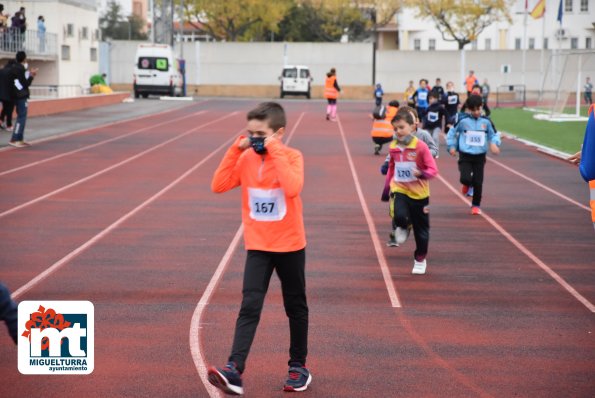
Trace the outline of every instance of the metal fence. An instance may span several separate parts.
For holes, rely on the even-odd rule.
[[[28,56],[34,55],[49,56],[58,56],[57,35],[53,33],[44,33],[34,30],[27,30],[24,32],[20,32],[19,28],[8,28],[0,32],[0,51],[5,52],[15,53],[22,50],[26,52]]]
[[[84,95],[89,93],[89,90],[79,85],[33,85],[29,87],[30,95],[32,99],[43,99],[62,98],[66,98]]]
[[[497,87],[496,94],[496,108],[502,106],[509,106],[526,107],[526,86],[521,84],[511,84],[509,85],[501,85]]]

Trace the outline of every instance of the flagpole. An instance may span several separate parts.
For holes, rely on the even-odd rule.
[[[546,21],[545,13],[547,9],[544,4],[545,8],[541,17],[542,19],[542,41],[541,45],[540,64],[540,70],[542,77],[544,73],[544,66],[545,48],[544,43],[545,45],[545,19]]]
[[[526,51],[528,46],[527,39],[527,24],[528,4],[528,0],[525,0],[524,19],[523,39],[522,58],[522,84],[525,85],[526,83]]]

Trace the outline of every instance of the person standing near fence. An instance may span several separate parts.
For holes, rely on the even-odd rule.
[[[39,43],[39,49],[40,53],[44,53],[45,51],[45,38],[46,30],[45,21],[44,17],[40,15],[38,18],[37,23],[37,32]]]
[[[19,51],[16,55],[16,64],[10,70],[11,77],[10,78],[13,83],[13,97],[17,112],[17,118],[9,145],[16,147],[23,147],[30,146],[29,142],[24,141],[24,135],[27,115],[29,92],[29,87],[37,73],[38,69],[34,68],[28,71],[27,57],[25,51]]]
[[[7,130],[12,129],[12,117],[14,110],[14,102],[12,98],[12,88],[13,82],[11,79],[11,69],[16,63],[16,61],[12,59],[0,70],[0,100],[2,103],[2,110],[0,114],[0,129]]]
[[[587,106],[591,106],[593,102],[592,99],[592,93],[593,85],[591,82],[590,77],[586,77],[586,82],[584,86],[584,96],[585,102]]]

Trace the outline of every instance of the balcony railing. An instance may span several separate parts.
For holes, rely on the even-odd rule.
[[[0,32],[0,52],[4,52],[15,53],[22,50],[26,52],[28,57],[42,56],[45,57],[57,57],[58,53],[57,39],[57,35],[53,33],[44,33],[34,30],[27,30],[22,34],[18,28],[9,28]]]

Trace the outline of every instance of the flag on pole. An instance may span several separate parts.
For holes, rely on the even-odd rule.
[[[530,14],[532,18],[537,19],[542,18],[545,12],[546,0],[539,0],[538,2],[533,9]]]
[[[557,21],[559,21],[561,25],[562,24],[563,12],[563,0],[560,0],[559,6],[558,9]]]

